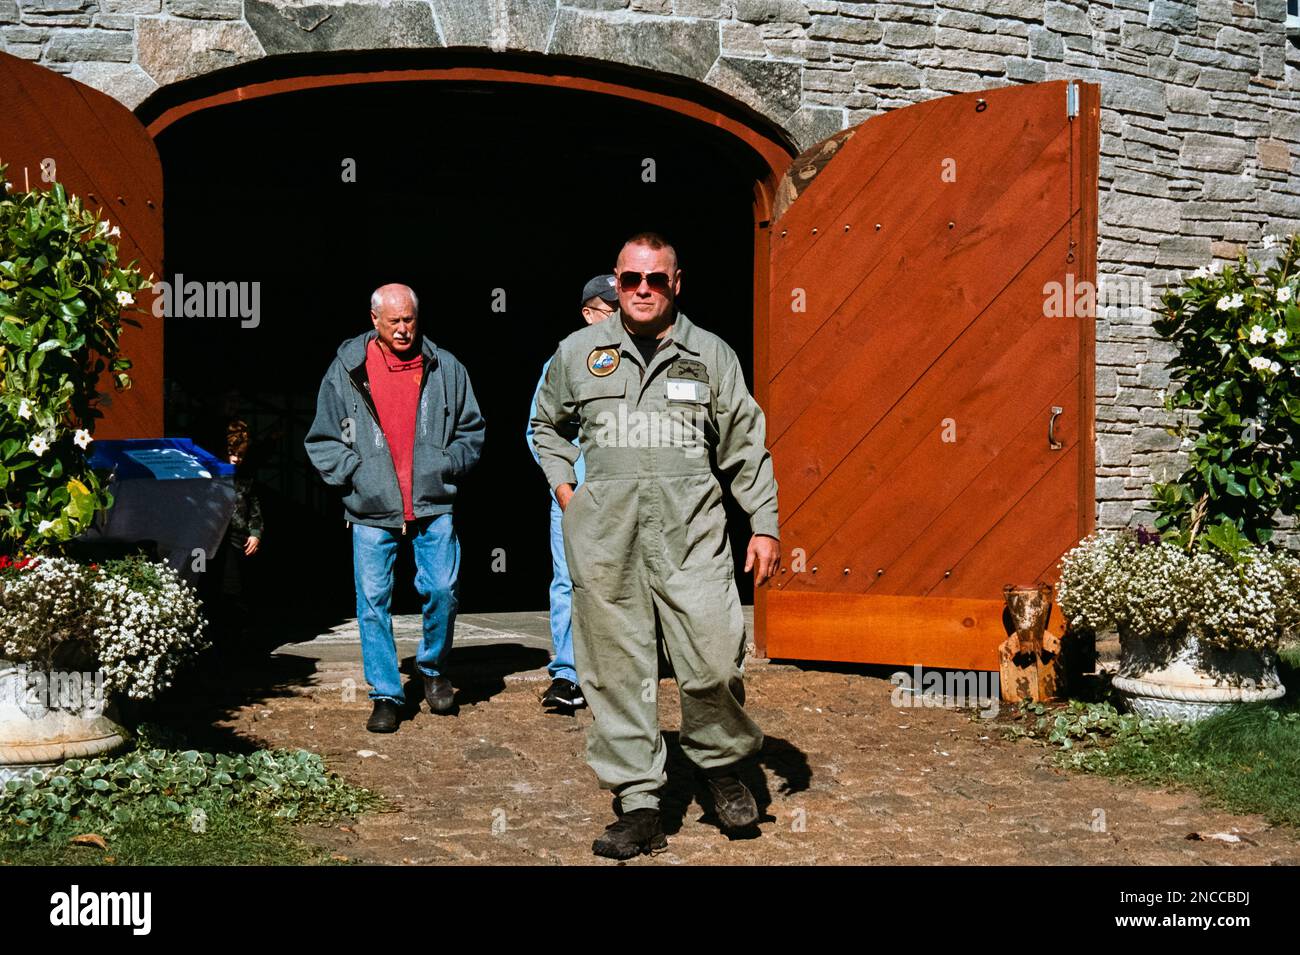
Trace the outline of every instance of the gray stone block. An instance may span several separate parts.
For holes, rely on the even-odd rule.
[[[1249,87],[1249,77],[1246,73],[1206,66],[1198,71],[1195,83],[1196,87],[1201,89],[1237,92],[1246,92]]]
[[[1081,9],[1061,3],[1053,3],[1046,6],[1043,19],[1044,26],[1057,33],[1064,35],[1077,35],[1091,38],[1094,28],[1086,13]]]
[[[796,23],[779,22],[762,24],[758,27],[760,35],[766,40],[791,40],[797,38],[802,38],[805,34],[804,28]]]
[[[96,63],[80,63],[74,65],[70,73],[71,77],[105,93],[132,109],[137,108],[159,85],[137,64]]]
[[[29,14],[46,14],[75,13],[89,10],[92,0],[24,0],[23,5],[24,11]]]
[[[1153,0],[1147,24],[1154,28],[1167,30],[1177,34],[1194,34],[1197,26],[1197,11],[1195,3],[1181,2],[1177,0]]]
[[[850,19],[846,17],[814,16],[807,33],[810,38],[862,44],[879,42],[884,33],[884,28],[876,21]]]
[[[19,22],[19,9],[16,0],[0,0],[0,24],[15,24]]]
[[[1124,500],[1104,500],[1099,502],[1098,509],[1097,523],[1100,528],[1109,529],[1117,529],[1129,527],[1135,513],[1134,504],[1130,501]]]
[[[790,117],[800,107],[802,65],[798,63],[722,56],[705,77],[705,83],[747,104],[759,112],[780,122]],[[852,90],[852,78],[847,75],[848,89]]]
[[[673,5],[674,13],[680,16],[706,18],[719,18],[724,16],[722,0],[675,0]]]
[[[761,35],[755,24],[724,22],[721,25],[721,48],[724,53],[752,54],[758,56],[764,56],[766,49]]]
[[[1058,60],[1064,56],[1064,44],[1060,35],[1043,27],[1031,26],[1029,32],[1030,54],[1037,59]]]
[[[123,32],[91,29],[65,29],[54,32],[45,50],[46,59],[52,62],[74,63],[86,61],[131,62],[134,52],[132,35]]]
[[[1102,86],[1102,103],[1104,107],[1124,112],[1145,114],[1162,117],[1166,116],[1166,94],[1163,85],[1154,81],[1128,77],[1116,78]]]
[[[161,86],[262,57],[266,53],[251,27],[247,23],[226,21],[215,23],[174,19],[145,19],[138,21],[136,36],[137,52],[136,61],[152,80]]]
[[[130,14],[156,14],[161,12],[162,0],[100,0],[99,7],[101,13]]]
[[[3,47],[4,52],[24,60],[35,61],[40,59],[43,49],[42,44],[32,44],[6,41]]]
[[[557,0],[497,0],[486,4],[481,0],[432,0],[443,42],[448,47],[470,46],[501,50],[506,49],[544,51],[558,11]]]
[[[429,5],[415,0],[398,0],[380,7],[356,3],[298,5],[284,0],[245,0],[245,16],[256,39],[268,54],[295,52],[442,46]],[[234,56],[243,55],[238,51],[231,51]]]
[[[757,24],[779,22],[808,25],[813,21],[806,6],[796,0],[734,0],[734,17],[738,20]]]
[[[237,20],[243,17],[243,0],[166,0],[166,8],[168,13],[174,16],[192,19],[217,20]]]
[[[1099,432],[1096,436],[1096,440],[1099,462],[1102,466],[1118,467],[1129,465],[1134,450],[1132,434],[1128,431],[1120,433]]]
[[[131,31],[135,29],[136,17],[128,15],[108,14],[99,13],[94,17],[92,25],[97,28],[101,29]]]
[[[960,50],[935,48],[922,51],[916,57],[916,61],[919,66],[932,67],[943,70],[970,71],[997,75],[1005,72],[1005,59],[997,55]]]
[[[1211,100],[1210,94],[1203,90],[1198,90],[1181,86],[1165,85],[1165,98],[1169,111],[1197,114],[1205,114],[1209,111]]]
[[[1199,133],[1190,133],[1186,136],[1180,155],[1180,162],[1183,167],[1197,170],[1240,173],[1243,168],[1247,147],[1240,141],[1221,136]]]
[[[853,70],[858,89],[873,89],[884,87],[920,88],[922,77],[922,71],[907,63],[891,61],[891,62],[858,63]]]
[[[51,27],[80,27],[87,28],[92,25],[94,13],[88,11],[80,13],[48,14],[33,14],[29,12],[25,13],[24,19],[28,23]],[[66,68],[61,67],[55,72],[66,72]]]
[[[944,0],[944,5],[960,10],[970,11],[995,17],[1006,17],[1037,22],[1043,20],[1045,4],[1043,0]]]
[[[1018,37],[961,29],[951,29],[939,26],[933,34],[933,41],[936,46],[1012,56],[1026,56],[1029,50],[1028,37]],[[889,29],[886,28],[885,43],[890,44]]]
[[[1256,60],[1260,52],[1260,44],[1257,34],[1245,31],[1232,26],[1225,26],[1218,31],[1215,41],[1216,48]]]
[[[1177,450],[1180,444],[1180,439],[1175,435],[1170,434],[1162,428],[1139,428],[1134,431],[1133,438],[1134,447],[1136,452],[1151,451],[1172,451]]]
[[[976,92],[1001,85],[988,77],[973,73],[941,69],[926,69],[924,76],[924,84],[930,91],[949,93]]]
[[[803,106],[782,124],[795,142],[799,149],[803,150],[835,134],[845,127],[844,109]]]
[[[883,28],[883,41],[886,46],[895,47],[928,47],[934,45],[936,41],[936,28],[924,24],[908,23],[886,23]]]
[[[553,54],[590,57],[633,65],[702,80],[721,53],[718,24],[708,21],[671,21],[658,18],[639,18],[635,15],[618,13],[605,15],[590,14],[563,8],[559,12],[548,52]]]
[[[1137,52],[1162,56],[1169,56],[1174,52],[1175,38],[1167,32],[1148,28],[1126,20],[1121,27],[1121,45]]]
[[[10,43],[21,44],[42,44],[48,39],[51,31],[47,28],[23,26],[11,26],[0,30],[0,36]]]

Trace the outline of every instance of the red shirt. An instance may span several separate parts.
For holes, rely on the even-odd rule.
[[[415,518],[412,499],[413,452],[422,370],[422,358],[419,352],[409,361],[400,360],[380,346],[377,339],[372,339],[367,349],[366,366],[371,395],[378,413],[380,425],[390,449],[403,501],[404,519],[412,522]]]

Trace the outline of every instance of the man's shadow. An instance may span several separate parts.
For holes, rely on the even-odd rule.
[[[781,780],[778,792],[785,795],[806,791],[810,786],[812,772],[806,755],[786,740],[768,736],[757,756],[744,762],[738,776],[754,795],[759,814],[759,823],[777,821],[768,811],[772,801],[764,768],[769,769]],[[677,731],[664,731],[663,736],[667,750],[667,782],[661,794],[660,806],[661,822],[666,836],[678,832],[693,802],[698,803],[704,812],[700,821],[717,826],[718,821],[707,784],[696,766],[683,751]],[[730,839],[752,839],[761,835],[757,825],[748,830],[728,834]]]

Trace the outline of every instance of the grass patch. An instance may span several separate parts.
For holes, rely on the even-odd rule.
[[[1058,765],[1107,776],[1128,778],[1157,785],[1192,789],[1212,805],[1236,813],[1259,813],[1275,824],[1300,827],[1300,707],[1294,693],[1278,703],[1244,705],[1191,725],[1145,719],[1134,714],[1121,714],[1111,704],[1074,702],[1053,708],[1037,703],[1021,706],[1006,734],[1008,738],[1030,737],[1054,749],[1053,761]]]
[[[326,850],[305,844],[290,822],[247,807],[226,807],[209,815],[202,833],[180,825],[151,826],[143,819],[131,819],[106,837],[107,848],[69,844],[72,837],[88,831],[83,827],[71,827],[31,842],[0,842],[0,865],[50,866],[73,865],[80,866],[147,865],[204,866],[256,865],[260,866],[338,864]]]
[[[329,822],[383,807],[381,798],[327,771],[321,756],[301,750],[260,750],[247,754],[212,753],[168,748],[181,742],[164,732],[145,729],[132,751],[118,757],[68,760],[57,767],[0,786],[0,862],[22,864],[240,865],[305,864],[327,861],[326,854],[305,844],[294,830],[294,823]],[[104,844],[87,846],[70,844],[72,837],[94,833]]]

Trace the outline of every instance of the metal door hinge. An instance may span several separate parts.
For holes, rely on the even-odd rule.
[[[1067,118],[1071,120],[1078,116],[1079,112],[1079,92],[1078,83],[1074,81],[1067,82],[1066,92],[1067,96]]]

